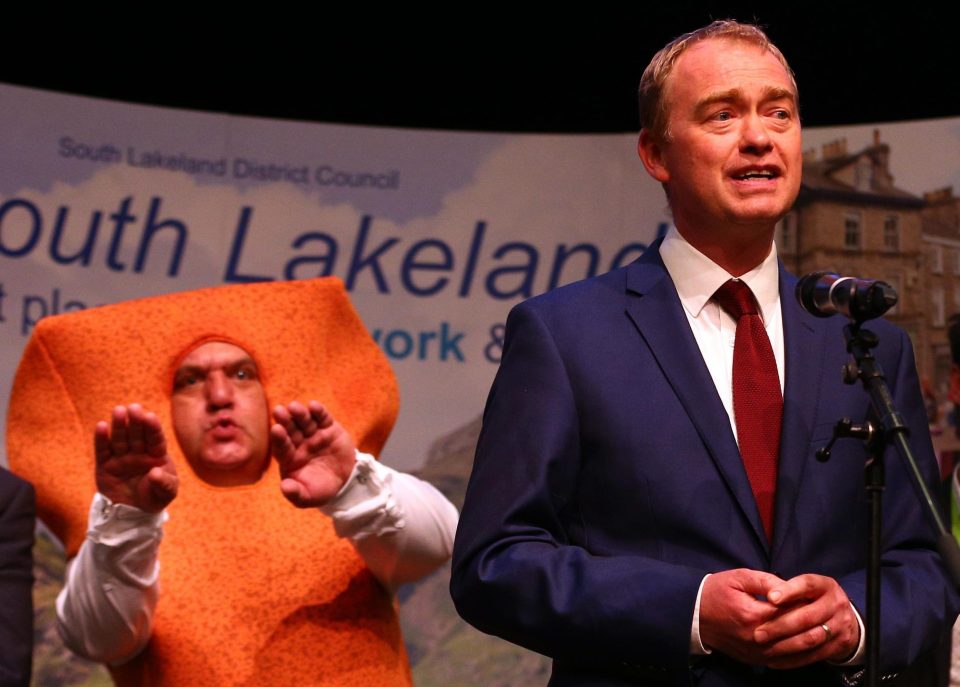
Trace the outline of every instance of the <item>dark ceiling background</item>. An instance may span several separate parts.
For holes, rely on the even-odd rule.
[[[960,2],[941,10],[916,3],[883,9],[836,2],[771,9],[760,3],[671,3],[650,9],[614,11],[580,5],[577,12],[537,14],[532,6],[460,5],[419,13],[356,5],[348,17],[337,7],[315,6],[309,11],[258,7],[259,17],[237,17],[243,10],[235,5],[229,17],[155,16],[54,18],[32,39],[36,22],[6,23],[7,38],[0,49],[0,81],[126,101],[267,117],[390,126],[496,131],[561,132],[623,132],[636,130],[635,86],[652,53],[674,36],[720,17],[759,21],[788,57],[798,77],[804,123],[813,126],[960,116]]]

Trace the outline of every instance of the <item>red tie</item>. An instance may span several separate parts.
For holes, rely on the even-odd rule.
[[[714,295],[714,299],[737,322],[733,363],[733,401],[739,448],[768,539],[772,543],[774,504],[783,402],[776,361],[753,295],[749,287],[741,281],[732,279],[721,286]]]

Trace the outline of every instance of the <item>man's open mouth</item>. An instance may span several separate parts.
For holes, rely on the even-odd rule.
[[[776,170],[766,169],[750,169],[734,174],[734,178],[738,180],[770,180],[779,176],[779,174]]]

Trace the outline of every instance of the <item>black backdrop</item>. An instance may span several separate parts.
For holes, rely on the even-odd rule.
[[[671,2],[640,9],[614,11],[577,2],[576,11],[556,12],[522,2],[500,7],[486,3],[454,3],[435,10],[385,9],[354,2],[348,12],[341,5],[224,7],[219,14],[147,5],[143,15],[60,15],[59,11],[5,22],[0,51],[0,81],[137,102],[270,117],[408,127],[514,131],[624,132],[637,129],[634,89],[650,54],[673,36],[720,17],[759,21],[784,51],[798,75],[804,123],[812,126],[960,116],[960,3],[938,10],[917,2],[881,10],[878,3],[797,3],[771,10],[769,2]]]

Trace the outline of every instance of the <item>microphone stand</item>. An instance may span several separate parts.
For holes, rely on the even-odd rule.
[[[880,591],[882,539],[882,496],[885,486],[885,479],[883,458],[886,448],[892,444],[907,466],[919,498],[924,503],[928,519],[938,534],[937,547],[954,585],[960,588],[960,547],[945,526],[939,510],[925,483],[907,440],[909,430],[895,406],[880,365],[871,352],[880,341],[872,331],[861,329],[861,321],[853,320],[843,329],[851,359],[843,368],[843,382],[852,385],[859,378],[869,397],[875,420],[856,425],[847,417],[836,424],[833,438],[827,446],[817,451],[817,460],[828,461],[832,444],[839,438],[860,438],[865,442],[869,456],[865,466],[865,485],[870,515],[870,528],[868,542],[866,647],[867,655],[867,684],[871,687],[879,685]]]

